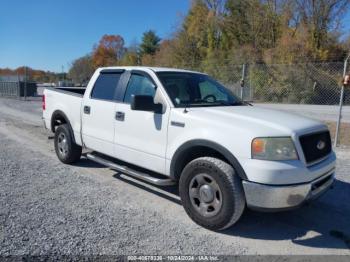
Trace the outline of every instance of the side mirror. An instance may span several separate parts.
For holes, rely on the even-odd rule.
[[[141,111],[149,111],[157,113],[162,113],[163,109],[163,108],[162,104],[156,104],[154,103],[154,99],[152,96],[142,95],[133,95],[131,101],[131,108],[132,110]]]

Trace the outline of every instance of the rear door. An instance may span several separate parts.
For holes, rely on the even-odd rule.
[[[123,70],[102,70],[100,74],[95,82],[89,97],[84,97],[83,105],[82,120],[83,121],[82,128],[83,140],[86,147],[95,151],[110,155],[114,154],[114,127],[115,106],[118,99],[118,86],[121,82]]]

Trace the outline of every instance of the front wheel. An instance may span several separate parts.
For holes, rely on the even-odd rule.
[[[70,164],[79,161],[82,151],[82,147],[74,143],[73,139],[73,135],[68,125],[67,124],[63,124],[63,125],[58,126],[55,132],[55,137],[54,142],[56,154],[60,161],[66,164]]]
[[[219,159],[211,157],[201,157],[190,162],[184,169],[181,175],[179,183],[179,191],[182,202],[186,212],[194,222],[206,228],[213,230],[222,230],[228,228],[239,220],[245,208],[245,198],[240,178],[236,175],[232,166]]]

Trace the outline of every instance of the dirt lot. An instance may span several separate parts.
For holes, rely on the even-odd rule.
[[[77,254],[81,255],[114,254],[281,254],[350,254],[350,150],[345,148],[337,149],[337,180],[333,189],[311,204],[298,210],[280,213],[262,213],[247,211],[237,225],[221,233],[209,231],[194,224],[187,216],[180,203],[175,187],[158,188],[127,177],[84,159],[74,166],[64,165],[57,160],[54,152],[52,139],[48,139],[49,133],[42,128],[40,102],[34,101],[27,102],[0,98],[0,255]]]
[[[340,127],[338,144],[341,146],[339,147],[346,147],[350,148],[350,123],[341,123]],[[334,139],[336,130],[336,124],[338,123],[331,121],[323,121],[326,123],[330,130],[332,139]]]

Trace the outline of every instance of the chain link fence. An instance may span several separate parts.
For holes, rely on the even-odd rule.
[[[27,97],[33,97],[37,95],[37,86],[36,82],[32,81],[28,81],[28,78],[27,67],[24,67],[24,75],[14,74],[12,74],[0,75],[0,97],[3,97],[22,98],[22,96],[25,100]]]
[[[36,96],[37,92],[37,86],[35,82],[9,81],[0,81],[0,96],[5,97],[20,98],[25,97],[23,98]]]
[[[344,62],[334,62],[330,63],[284,64],[249,64],[225,66],[216,70],[210,70],[209,74],[214,76],[234,91],[236,95],[247,101],[253,101],[257,103],[272,103],[295,104],[328,105],[339,105],[341,82],[343,75]],[[350,90],[345,90],[344,102],[345,106],[350,104]]]
[[[19,97],[19,82],[16,82],[0,81],[0,96],[9,97]]]
[[[318,119],[324,121],[329,127],[332,133],[332,137],[335,138],[337,132],[336,128],[340,112],[339,108],[344,70],[344,62],[329,62],[327,63],[276,64],[253,64],[233,65],[223,67],[209,73],[218,79],[228,87],[239,97],[246,101],[262,106],[276,109],[289,111]],[[350,146],[350,88],[344,88],[342,115],[339,121],[338,140],[340,145]]]

